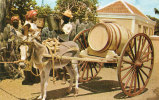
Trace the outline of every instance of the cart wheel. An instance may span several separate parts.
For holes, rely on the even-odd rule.
[[[79,66],[78,68],[80,77],[79,80],[81,82],[86,82],[96,77],[99,72],[101,69],[103,65],[103,63],[93,62],[83,61],[85,62],[81,62],[78,64]],[[84,50],[88,47],[87,37],[90,29],[86,29],[88,30],[85,30],[77,34],[73,40],[73,41],[77,43],[80,49],[81,50],[79,51]]]
[[[130,39],[128,41],[124,47],[121,53],[121,55],[118,64],[118,78],[122,89],[124,93],[128,96],[133,96],[141,94],[144,90],[150,78],[152,72],[154,61],[154,51],[152,43],[150,39],[147,35],[143,33],[140,33],[135,35]]]

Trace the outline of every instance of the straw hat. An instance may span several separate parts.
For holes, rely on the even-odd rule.
[[[71,11],[70,10],[66,10],[63,14],[65,16],[72,18],[73,16]]]

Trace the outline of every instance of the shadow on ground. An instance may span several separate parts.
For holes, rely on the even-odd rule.
[[[125,95],[124,92],[121,92],[117,94],[113,97],[116,99],[123,99],[132,98],[132,97]],[[140,94],[139,95],[143,94],[144,93],[149,89],[145,88],[143,92]]]
[[[114,91],[121,90],[120,85],[119,87],[118,81],[110,80],[99,80],[97,81],[91,81],[87,83],[81,83],[79,86],[79,88],[81,88],[85,90],[90,91],[90,92],[85,94],[81,94],[79,90],[79,94],[76,96],[80,97],[78,96],[83,96],[95,94],[101,93]],[[45,99],[49,100],[62,98],[67,97],[65,98],[73,97],[73,95],[71,95],[71,96],[66,93],[67,88],[63,88],[59,89],[50,91],[47,91],[47,98]],[[39,97],[35,97],[37,98],[33,100],[35,100]],[[71,92],[74,93],[74,90]]]

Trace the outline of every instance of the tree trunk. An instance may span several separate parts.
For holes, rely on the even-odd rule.
[[[7,0],[0,0],[0,32],[2,32],[5,26],[6,16],[6,4]]]

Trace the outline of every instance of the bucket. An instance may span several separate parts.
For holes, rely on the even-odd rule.
[[[121,54],[120,53],[124,45],[132,35],[132,33],[128,30],[122,26],[119,25],[115,23],[100,23],[96,25],[90,30],[88,37],[88,41],[89,45],[90,46],[92,50],[96,51],[101,52],[108,50],[114,50],[117,54]]]

